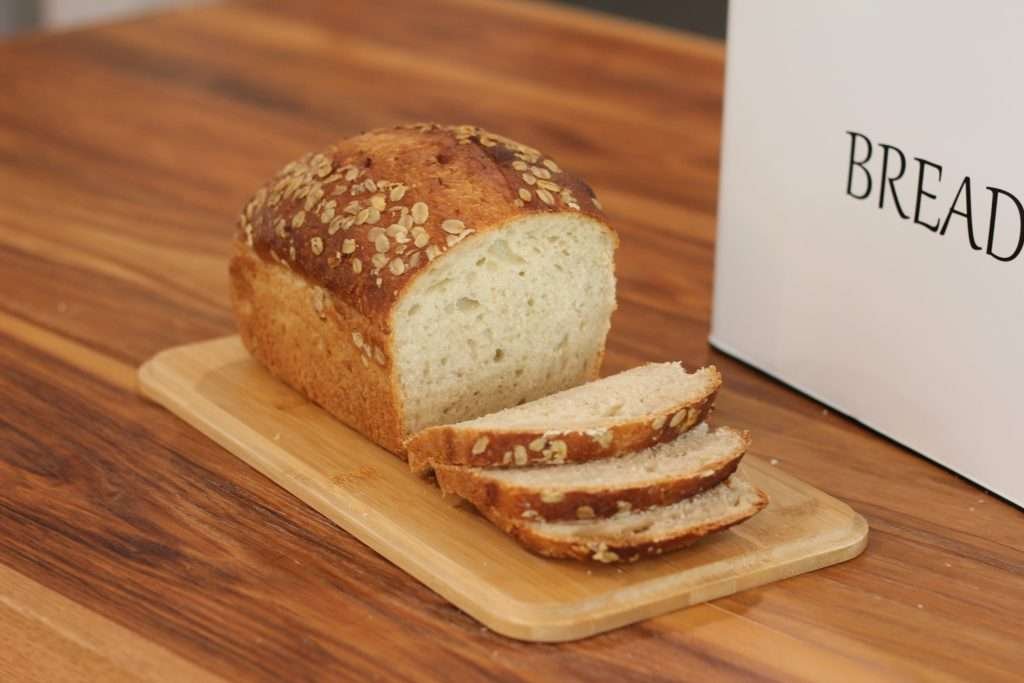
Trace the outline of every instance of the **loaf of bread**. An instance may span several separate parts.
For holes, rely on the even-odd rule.
[[[230,272],[232,301],[244,345],[272,373],[381,446],[402,456],[407,436],[431,426],[462,421],[546,396],[597,377],[615,300],[614,253],[618,241],[590,187],[535,149],[475,127],[417,124],[361,134],[289,164],[254,195],[241,214]]]
[[[597,381],[615,298],[614,253],[618,242],[589,186],[535,149],[475,127],[417,124],[367,132],[287,165],[251,198],[240,217],[230,272],[232,301],[244,345],[269,371],[378,444],[408,460],[415,472],[435,471],[441,487],[470,501],[491,521],[533,551],[546,556],[613,562],[660,554],[747,519],[768,504],[766,495],[736,473],[750,436],[727,427],[712,431],[704,424],[723,380],[714,366],[687,373],[679,363],[649,364]]]

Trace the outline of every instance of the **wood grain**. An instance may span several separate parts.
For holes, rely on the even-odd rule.
[[[222,679],[212,675],[155,644],[5,567],[0,566],[0,639],[5,644],[0,650],[0,670],[4,680],[17,681],[43,680],[47,681],[88,680],[116,683],[123,681],[155,681],[174,680],[198,683],[213,683]]]
[[[407,464],[368,441],[279,381],[249,356],[237,335],[165,350],[139,368],[140,391],[164,406],[467,613],[498,633],[523,640],[549,642],[576,640],[654,616],[851,559],[865,549],[868,531],[865,520],[844,504],[756,458],[745,458],[740,470],[772,499],[770,506],[754,518],[684,551],[626,566],[546,560],[527,553],[470,508],[445,501],[437,487],[411,473]]]
[[[701,679],[848,680],[909,679],[1016,680],[1021,667],[1020,616],[1024,611],[1024,521],[1019,510],[707,346],[723,65],[721,49],[704,41],[537,5],[462,0],[346,2],[304,0],[211,6],[55,35],[33,35],[0,44],[0,456],[0,564],[211,673],[238,680],[662,680]],[[475,122],[542,147],[592,183],[621,233],[619,310],[614,318],[606,372],[654,359],[718,364],[727,379],[717,418],[755,433],[754,455],[780,459],[778,467],[851,504],[872,526],[871,547],[851,562],[575,643],[526,646],[485,629],[175,417],[136,398],[131,379],[135,366],[165,347],[232,333],[224,269],[234,217],[248,193],[286,160],[361,129],[416,119]]]

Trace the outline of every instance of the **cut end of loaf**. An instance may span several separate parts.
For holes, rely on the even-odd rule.
[[[393,314],[395,358],[408,434],[430,426],[455,422],[530,401],[589,380],[597,374],[615,301],[615,282],[613,272],[614,234],[603,224],[583,214],[542,213],[514,219],[499,229],[469,238],[427,268],[415,280]]]

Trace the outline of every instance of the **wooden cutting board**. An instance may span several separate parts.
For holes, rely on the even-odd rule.
[[[142,391],[494,631],[515,638],[534,641],[564,641],[582,638],[663,613],[851,559],[865,549],[868,529],[865,520],[843,503],[752,456],[745,457],[741,470],[772,497],[770,506],[752,520],[680,552],[620,567],[544,559],[526,552],[468,507],[443,497],[435,486],[412,475],[401,461],[360,436],[268,374],[250,358],[236,336],[169,349],[144,364],[138,372]]]

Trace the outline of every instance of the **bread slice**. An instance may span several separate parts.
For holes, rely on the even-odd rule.
[[[459,465],[477,467],[502,467],[583,462],[646,448],[660,442],[669,441],[703,421],[709,413],[721,383],[720,373],[713,365],[688,374],[680,363],[668,362],[645,365],[485,416],[459,423],[428,428],[416,434],[406,442],[409,464],[414,471],[421,473],[429,470],[433,464]]]
[[[435,465],[437,479],[443,491],[460,496],[481,509],[489,508],[492,514],[511,519],[554,521],[612,517],[616,514],[672,504],[717,485],[734,472],[750,442],[749,434],[727,427],[711,431],[705,423],[671,441],[618,457],[556,467],[489,469],[444,465]]]
[[[671,505],[618,515],[610,519],[582,521],[534,522],[490,516],[491,521],[512,535],[527,548],[541,555],[557,558],[590,559],[601,562],[631,561],[684,547],[711,533],[724,530],[753,516],[768,504],[768,496],[738,473],[709,490]]]

